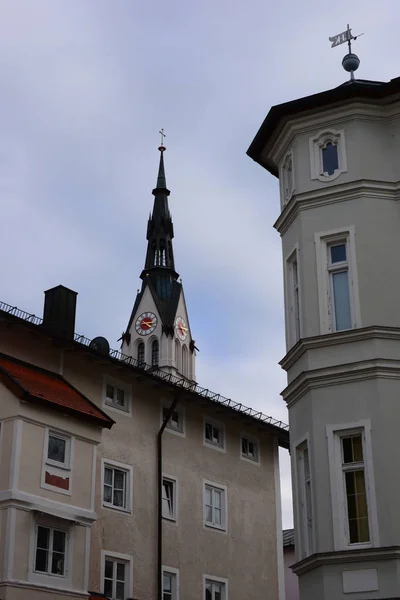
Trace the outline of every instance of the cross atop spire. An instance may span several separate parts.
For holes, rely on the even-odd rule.
[[[158,149],[162,152],[166,149],[164,145],[164,139],[166,136],[166,135],[163,128],[160,128],[162,129],[158,132],[161,134],[161,143]]]

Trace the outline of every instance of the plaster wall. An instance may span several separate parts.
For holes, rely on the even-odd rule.
[[[285,593],[286,595],[285,600],[299,600],[299,589],[298,576],[294,574],[290,567],[295,563],[295,554],[293,546],[284,547],[284,558],[285,580]]]

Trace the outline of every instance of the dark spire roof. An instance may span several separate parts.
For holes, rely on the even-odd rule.
[[[170,192],[167,188],[163,155],[166,148],[163,145],[159,147],[160,153],[160,160],[156,187],[152,192],[154,196],[153,210],[148,221],[147,230],[147,239],[148,243],[144,269],[140,275],[143,281],[142,288],[137,297],[128,326],[129,329],[146,286],[149,287],[158,309],[165,333],[173,335],[173,326],[182,285],[177,281],[179,276],[175,269],[172,241],[174,236],[173,225],[168,203]]]

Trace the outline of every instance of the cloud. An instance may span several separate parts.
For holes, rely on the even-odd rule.
[[[176,265],[183,278],[192,331],[201,350],[198,359],[199,383],[286,421],[286,409],[279,395],[286,378],[278,363],[284,353],[282,262],[279,234],[272,227],[279,211],[278,182],[244,154],[271,105],[340,85],[347,77],[340,64],[345,48],[331,50],[328,36],[343,30],[348,20],[355,32],[366,32],[353,46],[361,58],[360,77],[383,80],[396,76],[397,6],[392,0],[381,0],[378,12],[372,0],[337,1],[334,6],[311,0],[302,3],[286,0],[273,4],[258,0],[242,3],[206,0],[196,4],[180,0],[139,2],[99,0],[13,0],[0,5],[0,198],[3,207],[0,225],[2,300],[42,314],[42,290],[62,282],[79,292],[77,329],[89,337],[104,334],[114,346],[129,317],[145,256],[145,230],[157,169],[158,130],[163,126],[167,133],[166,168],[176,235],[175,246]],[[285,526],[291,525],[290,477],[286,452],[281,474]]]

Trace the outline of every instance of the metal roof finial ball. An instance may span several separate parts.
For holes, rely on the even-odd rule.
[[[352,53],[348,53],[350,54],[345,55],[342,61],[342,65],[346,72],[353,72],[357,70],[360,64],[360,60],[358,56]]]

